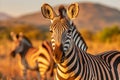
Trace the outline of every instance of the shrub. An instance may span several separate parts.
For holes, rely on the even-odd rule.
[[[105,42],[106,41],[110,41],[114,39],[112,38],[119,37],[118,35],[120,35],[120,28],[117,26],[111,26],[113,27],[109,27],[105,28],[101,31],[97,33],[97,37],[100,41]]]
[[[12,31],[16,33],[23,32],[24,36],[25,35],[30,39],[35,39],[39,40],[42,39],[42,40],[47,38],[47,29],[46,32],[44,28],[44,30],[40,27],[34,25],[24,24],[16,24],[18,25],[14,25],[9,27],[0,27],[0,35],[1,33],[0,37],[1,41],[3,39],[11,39],[10,36],[10,32]]]

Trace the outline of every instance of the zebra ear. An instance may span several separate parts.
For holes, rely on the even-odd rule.
[[[67,13],[69,18],[71,19],[76,18],[79,12],[79,4],[77,3],[73,3],[75,4],[71,4],[68,8]]]
[[[49,19],[53,19],[56,15],[55,11],[53,9],[49,4],[46,3],[42,5],[41,10],[42,13],[45,18]]]
[[[17,40],[16,35],[14,32],[10,32],[10,35],[13,41],[16,41]]]

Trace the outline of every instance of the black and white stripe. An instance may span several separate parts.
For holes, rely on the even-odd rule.
[[[80,33],[77,29],[75,25],[73,23],[72,25],[73,31],[72,29],[73,33],[72,31],[73,34],[72,34],[74,42],[75,42],[76,46],[83,50],[83,51],[87,51],[88,46],[87,45]]]
[[[53,49],[55,49],[55,41],[56,39],[54,38],[58,38],[59,42],[61,40],[61,36],[63,32],[65,32],[68,28],[68,25],[69,27],[69,28],[73,30],[72,31],[73,35],[72,33],[73,39],[74,41],[76,46],[84,51],[87,51],[88,46],[87,45],[82,36],[81,37],[81,33],[77,30],[76,26],[72,23],[71,22],[70,20],[68,23],[64,24],[61,25],[59,21],[57,23],[57,20],[55,25],[55,23],[51,25],[50,29],[53,31],[57,31],[53,33],[52,31],[53,34],[52,35],[51,39],[52,38],[51,40]],[[67,24],[70,23],[70,25]],[[59,24],[58,25],[58,23],[59,23]],[[59,34],[59,35],[58,36],[58,34]]]

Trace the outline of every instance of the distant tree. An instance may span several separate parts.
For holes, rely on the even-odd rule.
[[[5,39],[10,39],[10,32],[12,31],[16,33],[23,32],[28,38],[33,39],[39,40],[43,40],[47,38],[48,38],[47,31],[47,29],[46,31],[43,27],[43,29],[40,27],[34,25],[26,24],[16,24],[11,26],[5,27],[0,27],[0,40]]]
[[[10,31],[11,30],[6,27],[0,27],[0,39],[6,39],[10,36],[8,35],[9,33]]]

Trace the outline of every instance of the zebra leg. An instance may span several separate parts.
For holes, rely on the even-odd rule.
[[[50,75],[46,77],[48,78],[46,79],[53,80],[54,70],[55,65],[54,67],[55,64],[54,61],[50,61],[52,62],[49,64],[51,64],[50,69],[48,74]]]
[[[51,65],[50,72],[50,77],[51,77],[55,74],[53,72],[55,63],[53,62],[55,61],[51,61]]]
[[[120,62],[118,65],[118,75],[119,73],[118,77],[119,75],[119,80],[120,80]]]
[[[27,80],[27,70],[25,69],[24,68],[23,73],[24,80]]]
[[[42,80],[39,78],[41,78],[40,73],[41,72],[37,71],[37,76],[38,80]]]

